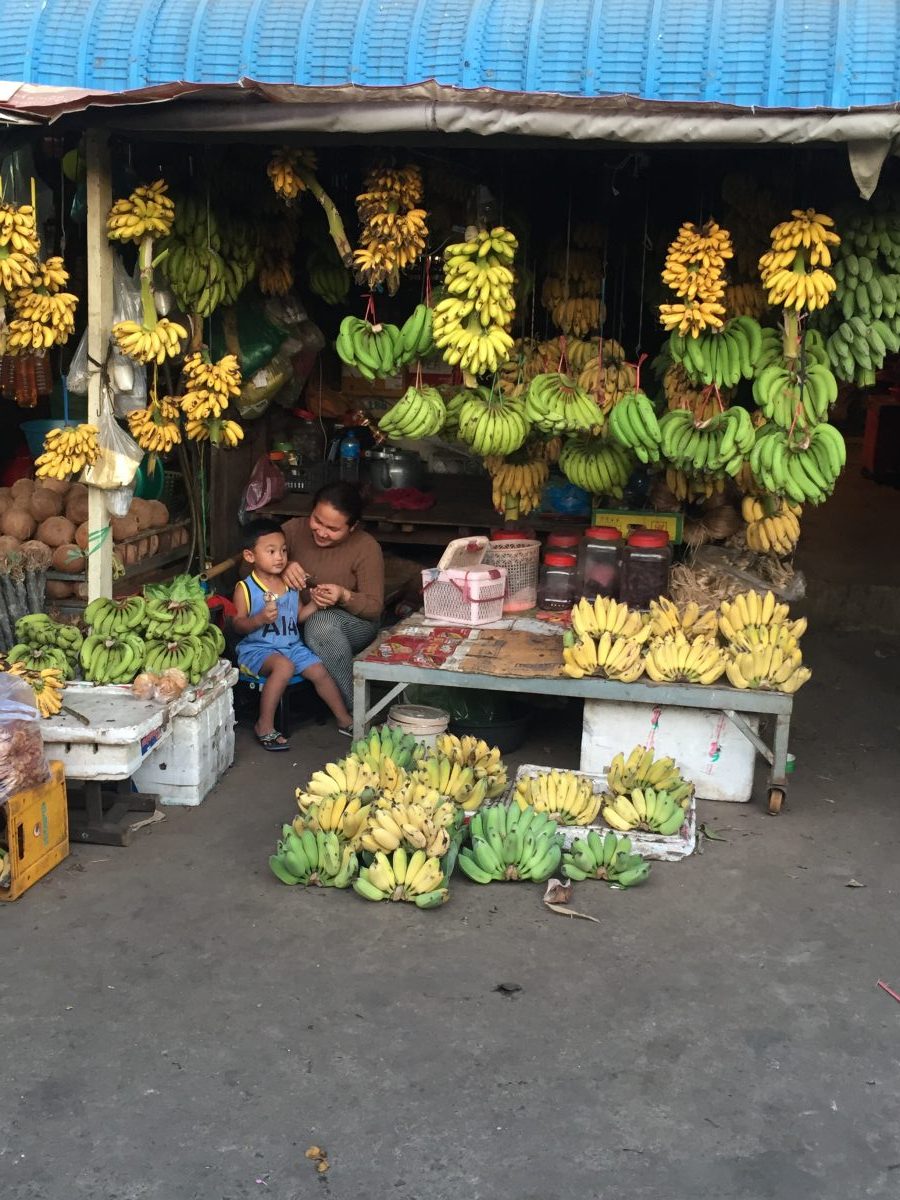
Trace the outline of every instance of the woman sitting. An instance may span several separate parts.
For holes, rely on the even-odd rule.
[[[352,658],[375,639],[384,603],[384,558],[378,542],[359,527],[363,503],[358,488],[343,482],[325,485],[315,494],[310,517],[289,519],[283,526],[289,561],[282,576],[289,587],[300,589],[308,586],[317,611],[305,619],[302,630],[303,641],[322,662],[337,684],[346,705],[352,711]]]

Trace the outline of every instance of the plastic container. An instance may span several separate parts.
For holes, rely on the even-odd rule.
[[[324,462],[327,446],[327,438],[324,430],[311,413],[297,408],[292,414],[298,422],[292,433],[292,445],[298,464],[310,465]]]
[[[410,735],[427,749],[435,749],[437,737],[447,731],[450,721],[450,716],[445,710],[429,706],[401,704],[390,707],[387,723],[389,728]]]
[[[540,543],[536,540],[518,538],[491,542],[486,551],[484,561],[486,565],[502,567],[506,570],[507,582],[506,595],[503,602],[503,613],[525,612],[536,606],[539,568]]]
[[[359,481],[359,474],[361,449],[357,434],[354,430],[350,430],[344,437],[340,443],[339,466],[339,477],[341,481],[355,483]]]
[[[544,611],[565,611],[572,608],[577,598],[577,560],[574,555],[558,552],[552,552],[545,555],[540,574],[537,593],[537,607]]]
[[[546,539],[544,549],[546,554],[551,552],[560,551],[571,553],[576,553],[583,536],[579,533],[551,533]]]
[[[486,536],[454,539],[448,545],[437,567],[422,570],[424,612],[427,617],[452,625],[475,626],[493,623],[501,618],[507,582],[505,569],[501,567],[486,567],[482,566],[488,543]]]
[[[530,529],[514,530],[502,530],[498,529],[493,531],[490,536],[491,542],[524,541],[530,541],[535,539],[535,535],[534,530]]]
[[[647,530],[637,530],[629,536],[623,551],[619,598],[631,608],[648,609],[650,602],[668,594],[672,551],[668,535],[665,531]]]
[[[619,530],[606,526],[595,526],[586,530],[579,549],[578,574],[582,596],[592,601],[598,596],[615,598],[619,596],[621,566],[624,541]]]

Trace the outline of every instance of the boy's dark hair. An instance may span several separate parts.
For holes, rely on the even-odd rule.
[[[359,488],[348,482],[339,481],[327,484],[320,488],[313,497],[313,509],[320,501],[329,504],[344,516],[351,527],[359,523],[363,509],[363,502]]]
[[[241,543],[242,549],[253,550],[258,540],[266,535],[283,532],[281,523],[271,518],[255,518],[241,527]]]

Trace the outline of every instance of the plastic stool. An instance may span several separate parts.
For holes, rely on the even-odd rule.
[[[291,677],[282,695],[276,714],[277,727],[280,733],[286,737],[288,736],[290,723],[288,698],[293,688],[307,682],[298,672]],[[247,685],[251,691],[261,691],[266,681],[266,677],[252,674],[244,668],[239,665],[239,682]]]

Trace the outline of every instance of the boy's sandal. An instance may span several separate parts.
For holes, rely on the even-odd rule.
[[[289,750],[289,742],[284,738],[280,732],[274,729],[270,732],[262,735],[256,734],[257,740],[264,750],[271,752],[279,752]]]

